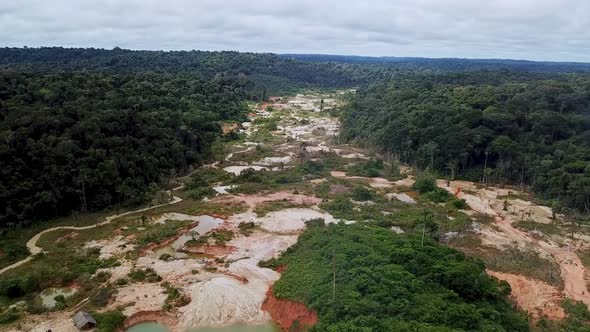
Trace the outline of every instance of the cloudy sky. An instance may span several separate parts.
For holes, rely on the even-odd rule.
[[[0,0],[0,46],[49,46],[148,49],[174,49],[229,50],[282,53],[311,53],[394,56],[497,58],[510,58],[540,60],[590,61],[590,0],[299,0],[295,1],[271,0]]]

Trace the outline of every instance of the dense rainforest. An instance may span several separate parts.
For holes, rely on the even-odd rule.
[[[293,59],[314,62],[330,62],[354,64],[377,64],[382,66],[395,67],[401,69],[426,69],[442,71],[453,71],[460,72],[468,70],[507,70],[521,72],[554,73],[573,72],[590,72],[590,64],[586,63],[572,62],[554,62],[500,59],[475,59],[441,58],[401,57],[380,57],[337,55],[309,54],[285,54],[281,56]]]
[[[76,211],[97,210],[120,203],[137,204],[150,198],[168,176],[181,173],[210,159],[212,146],[219,136],[221,120],[244,120],[246,108],[243,103],[253,83],[244,79],[220,77],[205,81],[186,75],[146,74],[128,74],[116,75],[93,73],[32,74],[7,70],[0,72],[0,161],[0,224],[4,226],[61,216]]]
[[[228,51],[215,52],[203,51],[135,51],[116,48],[112,50],[94,49],[49,47],[47,48],[0,48],[0,67],[22,70],[39,73],[50,73],[63,70],[70,71],[113,73],[133,73],[150,71],[171,74],[184,73],[198,76],[203,79],[210,79],[218,75],[240,75],[256,83],[256,90],[265,94],[279,94],[307,87],[323,87],[327,88],[350,87],[366,82],[380,73],[378,69],[338,63],[318,63],[299,61],[264,53],[244,53]]]
[[[397,235],[391,230],[364,223],[351,225],[337,224],[324,225],[323,220],[308,221],[308,229],[300,237],[296,245],[290,248],[279,258],[266,262],[267,267],[286,267],[273,287],[273,292],[276,297],[304,302],[307,307],[317,312],[319,320],[312,331],[510,331],[529,331],[525,315],[512,310],[512,306],[503,298],[511,289],[505,282],[499,287],[493,279],[486,274],[482,263],[466,257],[458,251],[442,246],[429,239],[422,244],[419,237],[412,235]]]
[[[429,168],[451,178],[458,176],[471,180],[503,185],[509,183],[530,186],[540,198],[553,200],[553,206],[559,209],[572,208],[578,211],[590,212],[590,78],[582,75],[561,75],[552,80],[541,79],[521,80],[498,76],[474,78],[477,72],[452,75],[413,76],[375,84],[359,91],[341,115],[343,127],[342,138],[376,148],[405,162],[412,163],[421,169]]]
[[[343,139],[373,146],[423,168],[452,173],[471,179],[500,183],[514,182],[529,185],[544,198],[556,199],[555,203],[587,211],[590,205],[588,166],[590,79],[584,74],[555,74],[556,68],[563,71],[584,71],[584,64],[555,64],[551,63],[453,59],[453,63],[464,63],[454,69],[447,66],[432,66],[423,59],[375,61],[380,58],[361,58],[318,56],[288,56],[236,52],[111,50],[51,48],[0,48],[0,159],[2,163],[0,190],[0,225],[28,222],[36,218],[48,218],[80,210],[95,210],[123,202],[134,203],[144,200],[168,172],[180,173],[210,157],[211,145],[219,135],[219,122],[229,120],[240,120],[244,112],[243,100],[265,100],[270,94],[287,93],[306,87],[329,88],[360,87],[354,100],[342,114]],[[532,64],[541,69],[529,73],[524,66],[516,70],[483,65],[487,63]]]

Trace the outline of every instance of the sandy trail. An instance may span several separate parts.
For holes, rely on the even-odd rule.
[[[533,280],[524,276],[487,270],[488,274],[501,280],[505,280],[510,284],[512,291],[511,296],[520,308],[527,311],[532,315],[534,319],[538,319],[544,316],[550,319],[564,319],[565,313],[563,309],[560,305],[562,298],[561,292],[553,286],[538,280]]]
[[[561,297],[566,297],[585,303],[590,309],[590,295],[587,290],[585,275],[587,271],[572,246],[561,247],[550,240],[541,240],[533,237],[529,233],[514,227],[513,223],[519,220],[523,213],[530,214],[530,218],[536,222],[546,223],[546,220],[552,213],[550,208],[536,205],[521,199],[509,199],[503,198],[511,194],[519,194],[516,190],[493,188],[478,188],[474,183],[466,181],[452,181],[448,187],[444,180],[438,180],[438,186],[445,189],[454,194],[459,198],[465,199],[467,203],[474,211],[494,217],[495,230],[484,226],[480,234],[488,244],[492,244],[500,248],[507,243],[515,243],[520,247],[525,246],[534,249],[546,257],[551,257],[560,267],[561,274],[564,284],[564,289]],[[503,210],[505,199],[509,202],[508,212]],[[524,296],[525,292],[517,292],[515,296]]]
[[[246,149],[230,153],[226,156],[225,161],[230,161],[231,158],[237,154],[245,153],[250,151],[254,149],[255,147],[253,146],[251,146],[247,148]]]
[[[172,204],[175,204],[183,200],[179,197],[174,196],[170,202],[125,212],[120,214],[116,214],[106,217],[104,221],[93,225],[76,227],[78,226],[60,226],[47,229],[36,234],[28,241],[26,245],[31,254],[24,259],[14,263],[0,270],[0,274],[2,274],[9,270],[13,269],[26,263],[32,260],[33,256],[43,252],[43,249],[37,245],[38,240],[45,234],[58,230],[85,230],[94,228],[108,224],[117,218],[136,213],[150,210],[156,208]],[[172,189],[172,191],[183,189],[183,185]]]

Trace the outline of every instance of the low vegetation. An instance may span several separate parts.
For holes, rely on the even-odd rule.
[[[97,332],[114,332],[118,331],[122,327],[126,317],[120,310],[113,310],[111,311],[101,312],[97,312],[93,313],[93,317],[94,317],[97,323]]]
[[[301,301],[318,314],[319,321],[312,331],[359,331],[363,330],[446,331],[528,331],[529,327],[524,314],[515,311],[503,297],[511,290],[506,283],[497,284],[486,274],[482,263],[468,258],[456,251],[442,246],[428,239],[422,245],[419,237],[397,235],[386,229],[365,224],[324,226],[320,223],[308,223],[308,230],[301,235],[297,244],[288,250],[278,259],[274,259],[262,265],[271,267],[288,266],[274,286],[273,293],[279,298]]]

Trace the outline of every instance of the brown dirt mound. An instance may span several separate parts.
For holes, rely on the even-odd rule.
[[[299,331],[303,330],[307,327],[315,325],[318,321],[316,312],[311,311],[302,303],[277,298],[273,296],[272,285],[267,292],[267,296],[261,307],[263,310],[268,312],[278,326],[284,331],[292,331],[295,326],[299,327]],[[296,321],[298,325],[294,325]]]

